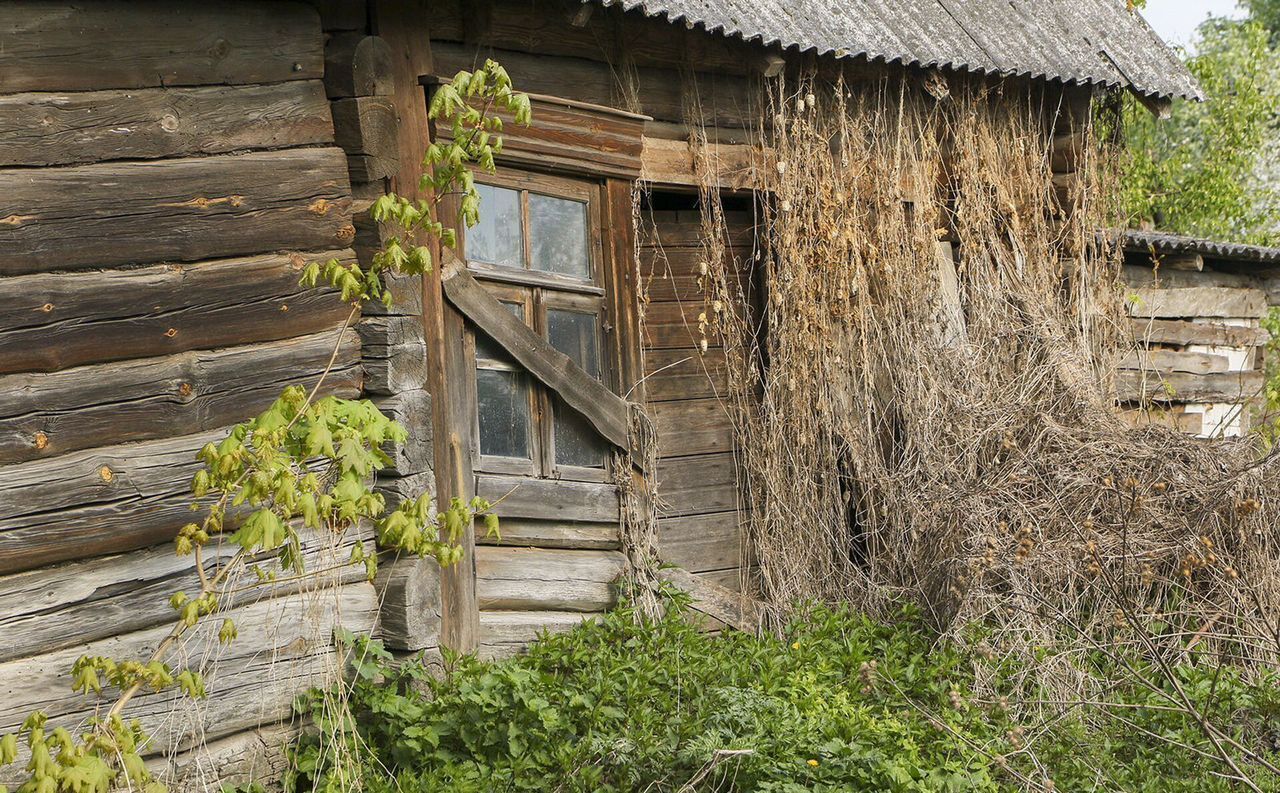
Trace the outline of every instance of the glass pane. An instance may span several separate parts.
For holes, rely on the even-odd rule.
[[[600,436],[582,416],[557,399],[554,408],[555,414],[554,437],[556,464],[599,468],[603,467],[608,446],[607,442]]]
[[[587,207],[586,203],[530,193],[529,199],[530,243],[532,247],[531,268],[586,279],[590,278],[587,242]]]
[[[528,459],[530,455],[530,412],[526,377],[520,373],[498,370],[476,369],[480,447],[481,454]]]
[[[548,342],[557,350],[567,355],[582,368],[594,377],[600,378],[600,367],[597,330],[597,315],[588,313],[548,308],[547,315]]]
[[[514,364],[514,361],[504,349],[483,331],[477,328],[475,332],[476,354],[477,359],[484,359],[506,363]],[[523,304],[502,301],[502,305],[524,323],[524,308]]]
[[[523,269],[523,238],[521,224],[520,197],[518,191],[477,183],[476,187],[481,199],[479,211],[480,219],[477,225],[466,230],[465,235],[466,256],[469,260]]]

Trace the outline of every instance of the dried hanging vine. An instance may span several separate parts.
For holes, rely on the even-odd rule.
[[[765,303],[754,317],[726,260],[715,168],[703,177],[705,328],[725,347],[739,458],[746,473],[751,544],[764,596],[782,612],[805,599],[852,602],[872,611],[905,597],[922,605],[942,630],[976,623],[991,626],[994,651],[1022,659],[1042,683],[1088,688],[1088,676],[1073,659],[1080,648],[1133,648],[1155,663],[1209,648],[1248,665],[1273,663],[1280,655],[1280,519],[1280,475],[1247,440],[1208,444],[1156,426],[1133,430],[1112,415],[1111,371],[1126,342],[1117,249],[1098,232],[1110,226],[1115,170],[1095,116],[1067,111],[1062,90],[1011,81],[997,83],[933,74],[844,81],[837,75],[774,83],[756,169],[765,190],[758,224]],[[1054,130],[1081,139],[1073,175],[1053,173]]]
[[[302,272],[302,285],[314,287],[323,280],[351,306],[325,371],[312,387],[289,386],[273,404],[256,417],[236,426],[221,443],[206,445],[197,456],[204,465],[192,478],[193,510],[203,509],[204,519],[182,526],[174,545],[179,556],[192,556],[200,590],[193,595],[181,590],[168,599],[177,616],[172,628],[147,658],[140,660],[85,655],[71,669],[73,689],[86,695],[110,693],[109,704],[78,736],[65,726],[51,727],[44,712],[31,713],[18,733],[0,737],[0,766],[19,759],[19,737],[27,744],[26,778],[18,793],[104,793],[116,787],[164,790],[143,763],[150,739],[138,720],[127,720],[128,706],[139,694],[177,688],[192,699],[206,696],[204,677],[199,669],[176,667],[176,651],[204,619],[223,612],[235,577],[249,570],[264,585],[312,577],[324,572],[306,568],[304,531],[336,544],[357,525],[372,525],[379,546],[386,553],[435,558],[442,566],[458,563],[463,552],[457,542],[465,526],[481,515],[490,531],[497,531],[497,517],[484,499],[454,500],[437,513],[430,492],[406,499],[389,512],[382,495],[370,489],[371,475],[392,463],[383,446],[407,441],[407,432],[368,401],[318,396],[346,333],[368,302],[392,302],[383,277],[392,274],[423,275],[431,269],[430,240],[452,248],[455,233],[437,218],[436,206],[448,196],[460,196],[460,220],[470,226],[477,223],[480,198],[474,186],[473,169],[494,171],[494,156],[502,151],[500,109],[524,125],[531,121],[528,96],[514,92],[506,71],[490,60],[479,70],[461,73],[435,92],[429,116],[452,124],[452,140],[427,147],[421,187],[432,199],[413,201],[391,193],[377,200],[371,214],[392,231],[367,268],[334,260],[312,263]],[[377,570],[377,556],[355,541],[347,565],[364,565],[371,580]],[[238,639],[235,621],[224,617],[217,631],[217,640],[225,645]]]

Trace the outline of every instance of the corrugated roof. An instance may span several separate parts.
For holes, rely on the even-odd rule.
[[[1124,0],[597,0],[606,6],[616,6],[751,42],[844,57],[862,56],[874,61],[951,69],[1006,76],[1025,76],[1074,83],[1130,87],[1147,96],[1203,98],[1197,83],[1173,51],[1157,36],[1137,12],[1128,11]]]
[[[1129,230],[1122,232],[1122,240],[1125,250],[1147,252],[1154,248],[1157,253],[1197,253],[1209,257],[1270,265],[1280,265],[1280,248],[1219,241],[1161,232]]]

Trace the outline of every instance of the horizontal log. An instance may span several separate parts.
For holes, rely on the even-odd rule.
[[[1185,412],[1182,405],[1172,405],[1165,409],[1154,407],[1143,409],[1122,409],[1117,412],[1120,418],[1128,424],[1135,427],[1154,425],[1164,426],[1187,434],[1198,435],[1202,433],[1203,425],[1203,414]]]
[[[238,624],[239,639],[221,647],[217,638],[221,618],[205,619],[175,651],[174,660],[204,671],[209,698],[194,706],[175,690],[140,694],[130,702],[128,715],[140,720],[153,739],[148,753],[184,750],[193,745],[287,719],[296,695],[310,686],[323,684],[334,672],[337,662],[332,633],[336,624],[358,634],[375,630],[378,604],[372,584],[361,583],[328,590],[263,601],[225,613]],[[77,733],[102,704],[71,689],[70,668],[80,655],[98,655],[120,659],[144,659],[170,631],[165,625],[0,665],[0,733],[12,732],[33,710],[41,710],[50,716],[50,726],[64,726]],[[22,778],[22,755],[18,765],[0,769],[0,784],[10,784]]]
[[[1135,371],[1121,371],[1117,374],[1117,396],[1122,403],[1144,403],[1148,402],[1169,403],[1204,403],[1208,402],[1231,403],[1242,403],[1256,398],[1260,395],[1263,384],[1263,374],[1258,371],[1220,373],[1216,374],[1194,374],[1182,372],[1170,372],[1160,375]]]
[[[361,32],[343,32],[331,36],[325,46],[325,63],[324,86],[328,96],[335,99],[339,98],[369,96],[384,96],[392,93],[392,50],[384,39]]]
[[[1263,317],[1267,309],[1266,295],[1260,290],[1219,287],[1155,288],[1138,287],[1128,303],[1130,315],[1137,318],[1246,317]]]
[[[384,469],[376,474],[374,490],[383,496],[388,510],[394,510],[406,499],[416,499],[425,494],[431,495],[435,493],[435,480],[433,471],[426,471],[406,476],[398,476]]]
[[[701,245],[705,236],[702,215],[698,210],[665,210],[646,213],[643,225],[642,246],[653,248],[696,247]],[[719,231],[725,244],[734,249],[748,249],[752,246],[754,219],[750,212],[739,210],[725,211],[725,229]]]
[[[729,408],[717,398],[706,399],[671,401],[654,403],[650,409],[658,435],[658,453],[664,458],[691,455],[700,455],[728,452],[733,449],[733,423],[728,413]]]
[[[310,261],[354,260],[353,252],[340,250],[316,254],[265,255],[184,265],[166,265],[124,270],[20,276],[0,280],[0,373],[27,371],[49,372],[79,365],[282,339],[337,328],[351,310],[328,288],[305,289],[299,285],[300,270]]]
[[[263,85],[97,91],[66,93],[31,93],[0,96],[0,165],[63,165],[125,159],[143,159],[332,143],[333,129],[322,83],[311,80]]]
[[[388,395],[426,387],[428,376],[425,337],[421,316],[390,316],[382,315],[366,317],[357,325],[362,344],[362,361],[365,372],[365,389],[370,393]]]
[[[502,518],[521,518],[554,521],[570,521],[594,523],[617,523],[620,513],[618,490],[612,483],[595,483],[480,474],[476,476],[476,495],[498,505],[493,509]]]
[[[583,416],[600,435],[618,447],[628,448],[630,441],[630,405],[598,380],[587,373],[568,356],[556,349],[508,311],[475,280],[461,263],[455,259],[446,268],[442,280],[445,296],[466,318],[486,333],[539,381],[550,389],[571,408]]]
[[[1183,372],[1195,374],[1207,374],[1227,372],[1231,370],[1230,360],[1227,356],[1198,352],[1161,349],[1143,349],[1129,353],[1119,362],[1119,368],[1159,373],[1170,372]]]
[[[711,308],[700,299],[686,302],[650,303],[643,311],[642,328],[645,348],[654,350],[685,349],[698,348],[704,337],[710,348],[719,348],[722,342],[709,326],[703,334],[698,317],[705,314],[709,315]]]
[[[332,107],[335,141],[349,155],[357,155],[363,157],[358,172],[359,180],[367,182],[389,177],[395,173],[399,164],[399,153],[397,144],[398,118],[395,106],[389,97],[366,96],[334,100]]]
[[[674,518],[660,519],[658,526],[658,553],[665,562],[695,572],[736,568],[741,564],[743,552],[743,530],[740,513],[733,511]]]
[[[0,464],[51,457],[64,453],[125,442],[149,440],[226,426],[255,415],[277,398],[284,387],[291,384],[313,385],[327,366],[338,342],[333,364],[321,392],[352,399],[360,393],[360,347],[354,330],[341,335],[326,332],[283,341],[75,368],[52,373],[0,375]]]
[[[531,547],[573,549],[608,550],[618,549],[621,545],[617,520],[604,523],[591,523],[541,520],[512,517],[505,513],[506,501],[494,510],[501,517],[498,535],[478,534],[476,540],[479,544],[513,547]]]
[[[190,482],[199,465],[194,455],[207,442],[218,442],[227,435],[227,428],[198,434],[75,452],[54,458],[0,466],[0,573],[19,571],[51,563],[143,548],[171,540],[179,527],[192,520]]]
[[[1266,343],[1271,336],[1268,331],[1255,325],[1249,326],[1204,321],[1199,322],[1172,320],[1155,320],[1135,319],[1130,321],[1130,327],[1135,339],[1142,343],[1153,343],[1183,345],[1199,344],[1212,346],[1243,347],[1259,346]]]
[[[660,517],[668,517],[738,510],[740,498],[737,481],[738,472],[732,454],[727,453],[659,460],[657,474],[657,491]]]
[[[724,350],[712,348],[705,353],[692,349],[650,350],[645,355],[646,382],[646,396],[651,403],[678,400],[724,397],[728,392],[727,374]]]
[[[567,611],[505,611],[482,611],[479,615],[479,656],[489,659],[501,659],[518,653],[545,633],[555,634],[571,631],[585,621],[599,618],[604,615]]]
[[[345,155],[338,148],[310,148],[184,159],[95,164],[50,170],[0,169],[0,276],[175,260],[189,261],[286,249],[325,249],[349,245],[355,233],[350,216],[351,202]]]
[[[554,610],[584,612],[603,612],[614,604],[616,597],[613,583],[625,569],[625,557],[618,551],[561,550],[477,546],[476,551],[476,590],[479,607],[483,610]]]
[[[134,0],[126,4],[94,0],[72,4],[55,0],[28,0],[0,5],[0,93],[40,90],[71,91],[193,85],[249,84],[320,78],[323,73],[323,40],[316,10],[302,3],[231,0],[214,4],[183,0]]]
[[[1197,272],[1162,268],[1157,269],[1147,265],[1125,264],[1122,271],[1122,280],[1129,285],[1139,287],[1185,288],[1194,287],[1260,288],[1260,280],[1251,275],[1227,272],[1211,269]]]
[[[175,615],[167,600],[174,591],[198,592],[200,584],[192,556],[179,557],[169,543],[144,550],[29,570],[0,578],[0,630],[7,639],[0,647],[0,661],[42,654],[162,624],[172,624]],[[349,565],[350,553],[357,540],[373,551],[372,531],[352,532],[337,540],[306,530],[302,531],[305,564],[325,581],[353,583],[366,579],[364,564]],[[299,582],[281,582],[223,598],[224,608],[267,597],[278,597],[298,591]],[[232,557],[233,547],[211,545],[204,559],[208,570]],[[284,573],[274,561],[262,561],[261,569],[281,573],[282,580],[294,574]],[[255,577],[247,571],[231,584],[233,588],[251,583]]]

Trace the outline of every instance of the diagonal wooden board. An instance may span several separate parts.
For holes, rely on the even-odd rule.
[[[755,633],[760,629],[764,618],[764,606],[760,601],[707,580],[682,568],[669,567],[658,570],[658,577],[689,594],[693,599],[692,608],[740,631]]]
[[[446,297],[463,315],[491,337],[537,379],[588,420],[598,433],[616,446],[627,449],[630,442],[630,405],[581,368],[568,356],[553,347],[508,311],[473,278],[464,265],[450,252],[446,251],[442,285]]]

